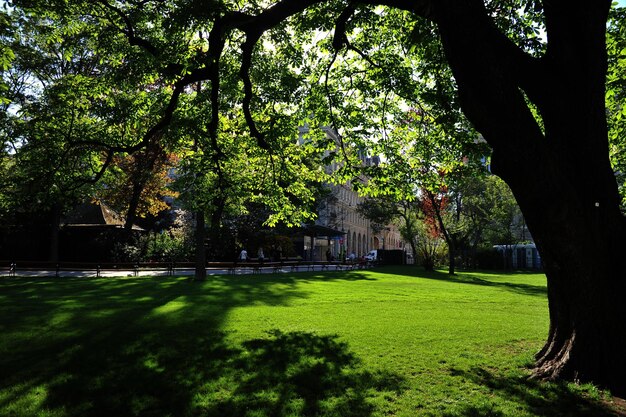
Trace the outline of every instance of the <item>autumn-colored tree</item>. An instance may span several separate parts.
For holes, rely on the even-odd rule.
[[[150,171],[147,171],[144,162],[151,159],[143,152],[139,152],[132,155],[121,155],[114,157],[109,170],[95,194],[95,199],[105,203],[126,218],[126,224],[132,225],[135,217],[144,218],[149,215],[156,216],[162,211],[170,208],[168,202],[177,197],[178,193],[171,189],[170,185],[173,181],[170,175],[170,171],[176,164],[178,159],[174,154],[166,155],[163,151],[158,154]],[[139,188],[139,195],[135,202],[134,196]],[[129,214],[130,210],[134,210],[134,214]]]

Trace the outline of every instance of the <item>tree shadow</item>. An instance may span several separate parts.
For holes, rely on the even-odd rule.
[[[292,299],[309,295],[297,286],[297,277],[269,276],[217,277],[204,283],[191,283],[186,278],[80,279],[15,280],[2,285],[0,308],[0,325],[7,337],[0,345],[0,370],[0,414],[28,416],[47,411],[65,416],[306,416],[325,415],[348,416],[368,416],[372,414],[371,396],[379,392],[402,390],[403,382],[397,375],[367,372],[345,344],[333,336],[305,333],[283,333],[276,331],[266,338],[250,340],[240,344],[233,343],[221,327],[230,308],[261,303],[272,305],[288,304]],[[318,273],[305,279],[328,279]]]
[[[224,332],[207,331],[193,337],[162,340],[155,334],[145,335],[140,339],[121,344],[115,343],[91,344],[73,354],[53,380],[49,381],[50,386],[44,406],[48,409],[64,409],[69,416],[153,416],[211,416],[234,417],[247,415],[270,416],[312,416],[323,415],[346,416],[370,416],[374,410],[368,399],[372,394],[371,390],[400,392],[403,386],[401,378],[391,374],[371,373],[360,368],[359,361],[349,350],[347,345],[330,336],[321,336],[309,333],[275,333],[271,338],[250,340],[239,346],[227,344]]]
[[[393,268],[384,267],[375,270],[377,273],[401,275],[405,276],[442,281],[460,284],[481,286],[499,288],[522,295],[545,297],[547,296],[547,287],[544,285],[534,285],[509,282],[491,281],[471,274],[471,272],[452,276],[444,272],[438,271],[426,271],[420,268]],[[516,274],[508,272],[509,273],[495,274],[492,275],[500,277],[510,275],[512,276]]]
[[[506,376],[487,370],[479,368],[473,368],[469,370],[450,369],[450,375],[464,379],[487,388],[493,396],[498,396],[523,406],[528,413],[537,416],[554,417],[552,416],[573,417],[589,416],[600,417],[616,417],[615,411],[599,400],[596,400],[585,394],[571,385],[564,382],[543,382],[524,375]],[[508,415],[491,403],[486,403],[479,406],[467,404],[459,411],[442,415],[444,416],[471,416],[476,417],[499,416]]]
[[[367,400],[372,390],[379,392],[399,392],[406,388],[404,381],[397,375],[382,372],[374,373],[361,369],[359,360],[348,350],[348,346],[333,336],[321,336],[304,332],[283,333],[276,330],[269,339],[255,339],[244,343],[242,353],[235,358],[230,368],[238,373],[243,371],[242,375],[231,378],[231,397],[211,403],[205,410],[209,416],[244,416],[247,410],[255,410],[255,415],[267,415],[278,416],[287,415],[310,416],[324,415],[347,416],[370,416],[374,410],[373,405]]]

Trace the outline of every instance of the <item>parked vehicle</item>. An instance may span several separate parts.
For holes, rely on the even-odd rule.
[[[366,256],[365,254],[365,259],[369,261],[375,261],[377,260],[377,256],[378,252],[377,250],[371,250]]]

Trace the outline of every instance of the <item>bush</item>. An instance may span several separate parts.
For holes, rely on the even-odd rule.
[[[112,252],[113,260],[117,262],[139,262],[156,261],[161,262],[193,260],[194,246],[186,234],[177,235],[171,231],[164,231],[159,234],[147,234],[134,239],[130,242],[119,242],[114,245]]]
[[[147,246],[146,257],[151,260],[158,261],[186,260],[190,260],[193,258],[194,248],[192,243],[187,236],[175,236],[174,234],[167,232],[163,232],[163,233],[152,235],[148,245]]]
[[[503,257],[501,253],[496,250],[492,248],[482,248],[477,250],[476,255],[476,264],[477,268],[482,269],[503,269],[505,266],[503,262]]]

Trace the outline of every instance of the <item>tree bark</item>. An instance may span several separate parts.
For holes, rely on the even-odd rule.
[[[497,30],[486,13],[482,1],[456,2],[445,0],[440,2],[435,12],[446,54],[457,81],[463,110],[493,148],[492,170],[509,184],[521,208],[541,255],[548,282],[550,325],[548,340],[537,356],[535,375],[542,378],[590,381],[612,390],[614,394],[626,395],[626,333],[623,328],[626,321],[626,274],[619,261],[626,251],[624,240],[626,223],[619,209],[619,195],[609,160],[604,95],[606,67],[605,30],[610,1],[586,2],[544,1],[549,44],[545,55],[537,59],[525,54]],[[528,97],[539,109],[543,126],[535,120],[526,103]]]
[[[218,246],[223,240],[221,237],[221,224],[226,203],[226,199],[223,197],[224,193],[220,192],[218,197],[215,198],[212,205],[213,210],[210,217],[209,234],[209,240],[210,242],[209,247],[210,255],[213,259],[218,253]]]
[[[129,232],[131,231],[134,224],[137,218],[137,211],[140,202],[140,198],[144,188],[144,182],[137,182],[133,181],[133,185],[131,195],[129,201],[128,209],[124,225],[124,229]]]
[[[51,219],[50,230],[50,236],[49,259],[50,262],[59,262],[59,236],[60,232],[61,212],[61,204],[57,202],[53,205],[50,218]]]
[[[435,216],[448,247],[448,256],[449,260],[448,273],[450,275],[455,275],[455,262],[456,246],[454,238],[450,234],[447,229],[443,220],[441,210],[441,203],[437,201],[433,194],[429,191],[426,191],[427,196],[429,199],[434,210]]]
[[[202,281],[206,279],[206,265],[205,240],[205,215],[203,210],[199,209],[195,214],[196,219],[195,242],[195,269],[194,280],[198,281]]]

